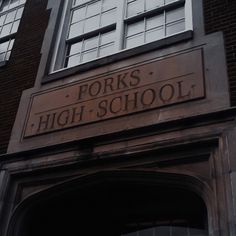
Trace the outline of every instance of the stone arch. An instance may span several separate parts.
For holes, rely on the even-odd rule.
[[[25,231],[33,212],[39,210],[41,205],[45,208],[56,199],[56,204],[63,203],[60,199],[64,199],[71,200],[66,196],[71,196],[75,194],[79,201],[82,201],[81,206],[83,205],[83,200],[92,199],[88,194],[95,193],[95,190],[104,189],[117,190],[116,194],[118,194],[120,190],[140,189],[147,190],[150,194],[153,189],[158,189],[158,191],[169,191],[172,195],[176,190],[181,197],[183,192],[189,196],[193,196],[205,205],[207,213],[209,235],[214,235],[211,233],[213,226],[213,221],[212,220],[214,212],[212,211],[213,207],[210,200],[212,195],[210,188],[200,180],[194,177],[180,174],[159,172],[124,170],[111,171],[104,171],[78,177],[73,179],[56,185],[40,192],[32,195],[19,204],[16,208],[13,213],[8,227],[7,236],[33,236]],[[115,200],[112,204],[116,204]],[[102,211],[102,207],[98,209]],[[103,191],[103,196],[105,196]]]

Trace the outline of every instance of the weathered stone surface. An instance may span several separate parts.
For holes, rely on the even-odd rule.
[[[153,109],[194,99],[204,97],[204,82],[202,58],[202,54],[201,49],[169,57],[156,61],[115,72],[110,73],[97,78],[90,78],[84,82],[79,82],[73,85],[61,87],[42,93],[35,94],[32,99],[29,117],[24,136],[26,137],[53,131],[84,124],[95,122],[146,110]]]

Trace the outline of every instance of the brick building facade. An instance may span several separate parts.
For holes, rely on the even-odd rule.
[[[236,176],[235,147],[236,127],[235,123],[236,85],[236,3],[232,0],[223,1],[203,0],[123,0],[118,2],[107,0],[32,0],[6,1],[2,0],[0,9],[0,80],[0,236],[75,235],[85,235],[100,234],[120,236],[155,235],[187,235],[232,236],[236,234]],[[12,49],[1,46],[14,40]],[[18,30],[13,32],[15,22],[20,22]],[[22,17],[18,12],[24,8]],[[12,28],[6,33],[9,24]]]
[[[40,59],[40,52],[45,31],[48,23],[49,15],[49,11],[46,11],[46,1],[28,1],[26,5],[19,29],[18,30],[15,45],[11,57],[8,63],[0,69],[2,83],[1,84],[0,104],[1,114],[0,121],[1,125],[0,129],[1,131],[0,138],[1,142],[0,149],[0,154],[6,153],[9,140],[19,103],[22,91],[33,86],[34,84]],[[33,17],[37,14],[38,17]]]

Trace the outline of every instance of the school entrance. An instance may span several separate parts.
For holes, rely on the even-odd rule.
[[[194,181],[190,179],[176,175],[159,173],[143,173],[143,172],[131,173],[127,172],[118,174],[112,173],[101,173],[76,179],[53,187],[32,196],[21,205],[16,212],[14,218],[9,234],[9,236],[88,236],[96,235],[111,236],[208,236],[207,209],[202,199],[194,190]]]

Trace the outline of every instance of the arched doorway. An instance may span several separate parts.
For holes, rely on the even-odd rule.
[[[177,176],[167,174],[133,173],[126,173],[115,174],[111,173],[99,174],[80,178],[58,186],[42,193],[32,197],[29,204],[24,203],[25,206],[15,214],[13,222],[8,236],[80,236],[78,235],[87,236],[95,235],[112,236],[203,236],[208,235],[207,214],[207,209],[202,199],[183,182],[178,184]]]

